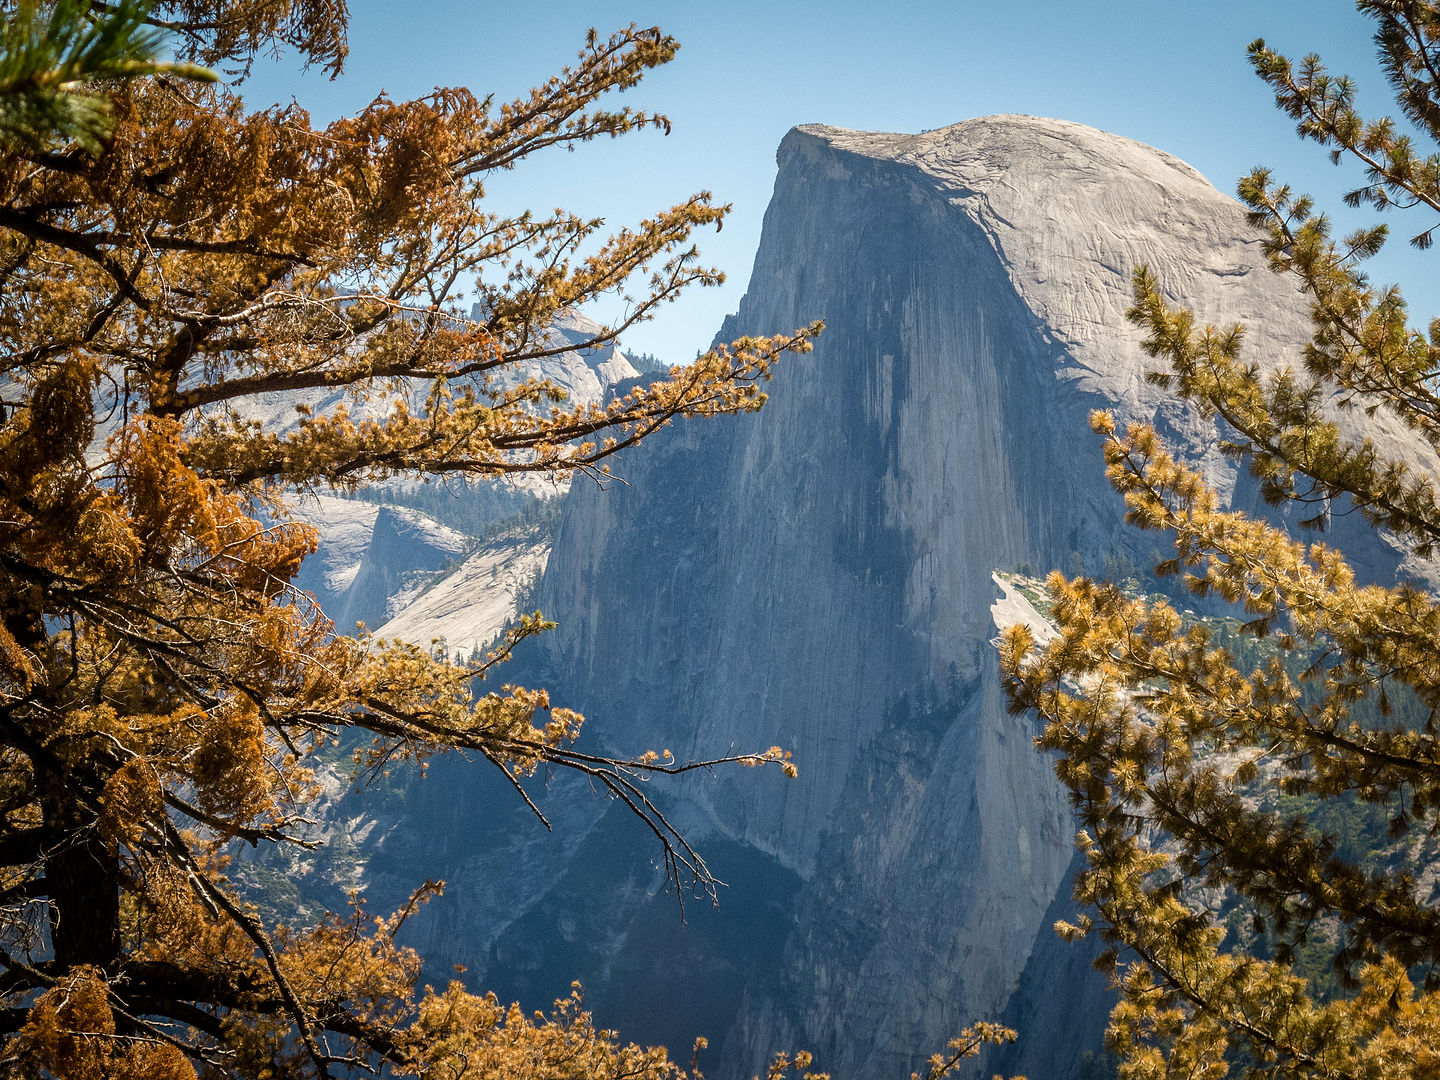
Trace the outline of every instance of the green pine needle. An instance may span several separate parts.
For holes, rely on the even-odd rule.
[[[97,15],[86,0],[58,0],[50,6],[35,0],[20,0],[0,31],[0,143],[36,151],[73,141],[95,156],[105,151],[113,127],[108,98],[87,89],[89,84],[165,73],[197,81],[215,82],[215,73],[198,65],[157,60],[165,44],[165,33],[146,24],[149,0],[122,0]]]

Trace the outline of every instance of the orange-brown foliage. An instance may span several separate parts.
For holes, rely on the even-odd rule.
[[[486,209],[482,179],[540,149],[667,124],[663,117],[594,103],[673,55],[676,44],[657,30],[630,27],[607,39],[591,34],[576,65],[517,102],[498,106],[463,89],[440,89],[417,101],[376,100],[320,130],[298,106],[250,112],[235,89],[192,86],[163,75],[109,83],[110,146],[97,157],[74,145],[0,145],[0,858],[6,925],[31,927],[50,950],[0,941],[11,1060],[32,1076],[320,1075],[360,1060],[433,1076],[522,1076],[548,1061],[563,1075],[667,1075],[664,1053],[620,1047],[567,998],[549,1018],[524,1017],[455,986],[437,994],[417,985],[419,959],[393,942],[400,919],[331,918],[311,927],[266,926],[224,878],[229,845],[294,842],[289,830],[317,792],[307,755],[349,729],[364,733],[374,766],[465,747],[518,776],[544,764],[584,769],[643,814],[634,773],[686,767],[652,758],[607,763],[571,753],[581,717],[524,688],[477,697],[471,683],[491,664],[457,665],[405,644],[344,637],[291,582],[317,537],[285,511],[295,489],[353,486],[394,476],[589,472],[674,417],[754,410],[775,357],[807,348],[812,331],[738,342],[602,406],[574,406],[550,383],[503,378],[507,369],[555,350],[544,331],[557,312],[640,279],[629,313],[594,338],[602,346],[687,285],[719,280],[694,261],[691,232],[724,216],[704,194],[600,241],[596,223],[565,214],[501,216]],[[174,28],[182,55],[239,68],[280,42],[332,71],[345,59],[345,5],[327,0],[170,0],[150,13]],[[264,393],[294,401],[294,423],[258,425],[249,408]],[[660,818],[671,865],[704,866]],[[484,322],[467,319],[460,290],[481,301]],[[544,627],[538,616],[524,620],[507,645]],[[39,900],[50,919],[24,922]],[[778,749],[745,760],[782,761]]]

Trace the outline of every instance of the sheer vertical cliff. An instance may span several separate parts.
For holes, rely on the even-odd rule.
[[[1150,362],[1125,320],[1131,267],[1148,262],[1174,296],[1214,322],[1247,321],[1256,358],[1281,361],[1305,335],[1304,301],[1270,272],[1240,208],[1183,163],[1157,150],[1069,122],[995,116],[912,137],[799,127],[781,144],[777,184],[746,298],[719,336],[775,332],[824,317],[828,328],[812,357],[784,365],[759,416],[676,426],[619,464],[627,484],[574,489],[540,589],[539,605],[559,624],[528,673],[590,718],[586,738],[610,750],[664,749],[688,759],[780,744],[794,751],[799,780],[733,769],[678,787],[676,817],[715,851],[729,924],[694,911],[689,937],[675,933],[673,906],[646,896],[655,879],[643,866],[607,855],[615,827],[603,818],[546,855],[527,848],[521,879],[479,920],[458,901],[429,925],[491,984],[540,999],[554,973],[586,978],[604,1021],[637,1038],[664,1037],[693,1019],[720,1050],[710,1075],[749,1075],[771,1049],[808,1046],[836,1076],[900,1077],[970,1020],[1008,1015],[1032,1022],[1017,1067],[1060,1078],[1099,1034],[1083,964],[1054,959],[1051,922],[1062,911],[1074,829],[1047,762],[1033,750],[1030,721],[1004,711],[991,642],[995,568],[1069,566],[1125,551],[1144,563],[1159,540],[1126,529],[1084,418],[1095,407],[1155,423],[1228,499],[1251,506],[1254,486],[1218,451],[1216,431],[1145,381]],[[464,844],[453,853],[462,881],[502,875],[498,856]],[[1395,572],[1385,551],[1356,549],[1371,576]],[[686,1012],[688,996],[709,996],[705,1008]],[[1377,421],[1376,438],[1400,438]]]

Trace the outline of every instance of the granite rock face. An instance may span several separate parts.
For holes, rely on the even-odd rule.
[[[314,595],[341,632],[354,633],[357,622],[374,629],[387,621],[395,604],[405,601],[407,578],[436,572],[464,556],[468,538],[417,511],[353,499],[311,495],[298,500],[296,514],[318,528],[322,542],[315,556],[305,562],[295,584]]]
[[[1252,355],[1271,363],[1292,361],[1308,327],[1303,299],[1269,271],[1240,207],[1182,162],[1148,146],[1061,121],[1002,115],[914,136],[796,127],[780,146],[778,178],[747,296],[718,336],[783,331],[822,317],[828,326],[812,357],[785,362],[758,416],[675,426],[617,465],[627,485],[574,488],[539,589],[538,605],[560,624],[516,677],[545,681],[555,700],[586,712],[588,745],[620,753],[667,748],[686,759],[782,744],[794,752],[799,779],[732,769],[665,789],[672,811],[731,884],[717,917],[691,907],[689,933],[677,936],[673,903],[649,895],[659,881],[642,858],[613,856],[613,808],[544,850],[530,842],[500,905],[436,904],[421,948],[466,962],[484,984],[538,1007],[582,977],[602,1022],[631,1038],[668,1040],[681,1057],[688,1022],[712,1039],[707,1075],[750,1076],[774,1049],[808,1047],[835,1076],[901,1077],[971,1020],[1007,1016],[1031,1027],[1006,1069],[1063,1079],[1098,1042],[1104,995],[1078,954],[1058,954],[1050,924],[1065,908],[1074,826],[1048,762],[1032,748],[1032,721],[1005,713],[991,640],[996,568],[1089,565],[1120,553],[1143,565],[1163,540],[1127,528],[1085,418],[1096,407],[1152,423],[1235,505],[1255,509],[1254,484],[1218,451],[1216,430],[1144,380],[1153,362],[1125,320],[1131,268],[1148,262],[1171,295],[1215,323],[1248,322]],[[457,879],[483,889],[516,864],[480,840],[450,839]],[[1393,576],[1397,557],[1342,520],[1337,540],[1370,578]],[[415,806],[422,817],[467,817],[458,774]],[[1405,439],[1380,419],[1367,432],[1393,448]]]

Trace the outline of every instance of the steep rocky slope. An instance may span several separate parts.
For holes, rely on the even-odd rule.
[[[470,543],[467,537],[414,510],[384,506],[364,500],[312,495],[297,500],[296,515],[319,529],[322,544],[316,554],[303,564],[295,585],[313,594],[341,632],[353,633],[358,622],[373,630],[389,619],[422,581],[463,557]]]
[[[406,877],[402,851],[428,836],[427,863],[457,884],[416,926],[427,954],[467,963],[479,982],[538,1006],[580,976],[606,1025],[683,1050],[686,1033],[712,1037],[709,1076],[747,1076],[773,1048],[809,1047],[836,1076],[899,1077],[971,1019],[1006,1016],[1026,1028],[1008,1067],[1050,1077],[1073,1075],[1082,1048],[1096,1045],[1105,998],[1079,953],[1058,950],[1049,926],[1065,909],[1073,825],[1048,763],[1032,749],[1030,720],[1005,713],[991,645],[996,567],[1090,565],[1118,552],[1144,564],[1159,540],[1126,529],[1084,418],[1096,406],[1155,423],[1230,501],[1254,509],[1254,484],[1217,450],[1217,431],[1144,381],[1150,362],[1125,320],[1131,267],[1147,261],[1173,295],[1215,322],[1246,321],[1257,358],[1287,359],[1307,331],[1303,299],[1270,273],[1239,207],[1179,160],[1146,146],[1066,122],[1014,116],[979,119],[914,137],[805,126],[788,134],[748,294],[719,337],[782,330],[824,317],[829,327],[811,360],[786,365],[758,417],[677,426],[619,464],[627,485],[573,491],[537,599],[559,627],[518,672],[589,715],[588,744],[622,752],[665,747],[689,759],[779,743],[795,751],[799,780],[735,770],[659,790],[730,885],[718,914],[694,909],[682,933],[637,830],[610,809],[553,792],[546,805],[566,807],[570,830],[548,841],[493,789],[459,769],[440,769],[412,795],[409,820],[382,845],[397,880]],[[1343,517],[1336,537],[1370,577],[1392,576],[1396,558]],[[1394,447],[1404,436],[1377,417],[1368,432]]]

